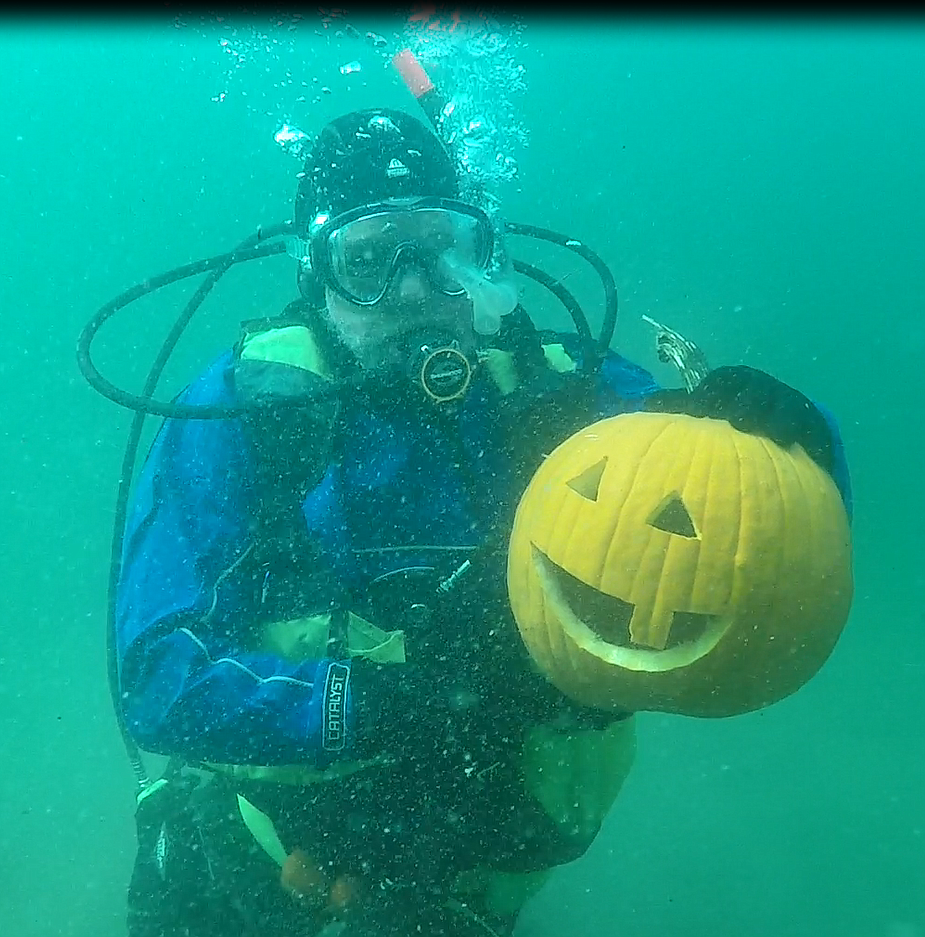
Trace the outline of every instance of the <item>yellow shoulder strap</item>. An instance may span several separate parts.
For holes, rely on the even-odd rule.
[[[497,348],[489,347],[479,353],[480,362],[485,368],[503,396],[507,396],[516,389],[520,381],[514,356],[511,352]],[[568,373],[576,370],[577,364],[566,351],[562,343],[550,343],[541,345],[548,367],[559,373]]]
[[[498,348],[489,347],[479,352],[479,361],[486,369],[490,377],[497,387],[502,396],[506,396],[514,391],[519,383],[519,379],[514,361],[513,355],[509,352]]]
[[[283,364],[309,371],[327,379],[331,377],[330,371],[324,361],[317,341],[308,326],[295,324],[249,333],[243,338],[240,355],[241,360],[254,360]]]
[[[576,370],[576,362],[570,357],[561,343],[549,343],[542,346],[545,357],[548,364],[554,371],[561,373],[567,373]]]

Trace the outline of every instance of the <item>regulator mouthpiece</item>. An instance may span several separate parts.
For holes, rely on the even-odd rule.
[[[463,262],[454,251],[447,251],[441,256],[440,261],[444,268],[463,288],[473,304],[473,326],[476,332],[482,335],[493,335],[499,331],[501,324],[501,317],[510,313],[516,308],[518,300],[517,286],[510,279],[503,279],[496,282],[490,279],[487,273]]]

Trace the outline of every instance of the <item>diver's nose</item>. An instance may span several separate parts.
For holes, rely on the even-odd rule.
[[[430,296],[431,288],[428,279],[420,269],[410,268],[402,273],[398,286],[398,293],[401,300],[405,302],[415,302],[425,300]]]

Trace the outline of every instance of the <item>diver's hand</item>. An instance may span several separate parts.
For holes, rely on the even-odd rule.
[[[834,452],[832,435],[825,417],[805,395],[764,372],[747,366],[728,366],[715,369],[691,392],[683,390],[670,390],[658,392],[647,398],[645,410],[675,413],[726,420],[736,429],[746,433],[763,436],[786,448],[798,443],[817,464],[831,475],[834,465]]]

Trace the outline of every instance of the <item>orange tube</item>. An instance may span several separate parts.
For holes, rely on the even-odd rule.
[[[423,67],[409,48],[405,48],[393,56],[392,61],[404,82],[415,98],[419,99],[429,92],[434,90],[434,86]]]

